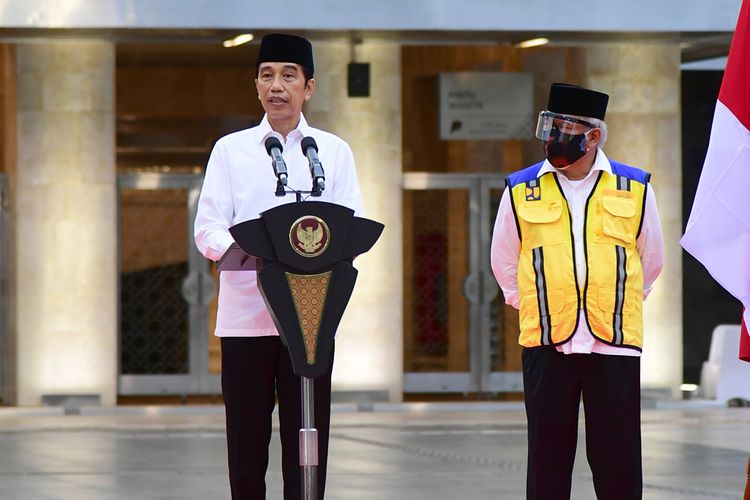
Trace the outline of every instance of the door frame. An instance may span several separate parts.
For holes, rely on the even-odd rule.
[[[220,394],[220,375],[209,373],[208,322],[208,307],[216,291],[216,282],[209,272],[209,261],[201,255],[194,243],[193,228],[203,178],[203,174],[189,173],[134,172],[117,174],[117,191],[118,285],[118,332],[121,326],[120,293],[120,233],[119,198],[121,189],[149,190],[170,189],[184,189],[188,192],[187,208],[188,274],[183,282],[182,289],[183,298],[188,302],[188,373],[176,375],[123,375],[118,367],[118,395],[165,395]],[[118,333],[118,364],[119,360],[120,333]]]
[[[505,178],[504,174],[484,173],[447,173],[409,172],[402,175],[402,189],[406,191],[431,190],[468,190],[467,220],[468,228],[468,274],[464,281],[464,294],[469,304],[469,324],[467,332],[469,343],[469,372],[404,372],[403,393],[460,393],[481,392],[485,393],[518,392],[523,391],[521,372],[493,372],[491,360],[491,303],[498,294],[499,289],[491,269],[490,261],[491,229],[496,214],[491,213],[491,190],[505,188]]]
[[[15,358],[14,345],[10,330],[11,304],[10,289],[11,265],[11,220],[8,176],[0,172],[0,400],[6,405],[14,396],[14,391],[12,385],[14,381]]]

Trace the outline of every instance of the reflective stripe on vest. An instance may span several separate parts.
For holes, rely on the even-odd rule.
[[[616,259],[616,284],[615,289],[616,293],[615,302],[615,310],[613,314],[613,344],[618,345],[622,345],[623,341],[623,333],[622,316],[625,297],[625,282],[627,277],[626,268],[626,251],[623,246],[615,245]],[[619,174],[617,177],[617,190],[630,191],[630,179]]]
[[[548,301],[547,297],[544,270],[544,266],[543,247],[538,247],[533,249],[533,262],[536,279],[535,279],[539,312],[541,332],[541,345],[552,345],[550,317]]]

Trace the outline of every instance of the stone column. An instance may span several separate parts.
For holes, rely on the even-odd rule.
[[[401,186],[402,165],[401,146],[401,80],[400,49],[397,44],[379,43],[364,43],[356,47],[357,62],[371,63],[371,79],[370,96],[349,98],[347,94],[347,64],[352,60],[350,43],[318,42],[314,46],[317,85],[315,94],[304,111],[310,125],[332,132],[349,142],[354,154],[367,217],[385,224],[386,229],[373,249],[356,260],[355,265],[360,272],[353,296],[340,326],[336,341],[336,357],[333,375],[333,391],[387,391],[391,402],[402,398],[403,360],[402,241]]]
[[[39,405],[43,395],[96,395],[102,404],[110,405],[116,402],[117,360],[117,334],[116,185],[114,147],[114,49],[113,43],[96,41],[48,41],[19,44],[17,52],[18,102],[18,163],[16,188],[17,320],[18,362],[18,405]]]
[[[599,46],[577,50],[574,64],[582,85],[608,93],[610,98],[606,119],[609,130],[609,138],[603,149],[609,158],[641,168],[652,173],[652,183],[657,199],[665,243],[665,267],[644,307],[644,347],[642,361],[642,380],[644,389],[669,389],[674,396],[678,396],[682,375],[682,260],[679,242],[682,230],[681,185],[680,47],[676,45],[631,44],[615,46]]]

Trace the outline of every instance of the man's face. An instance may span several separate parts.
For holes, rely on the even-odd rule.
[[[264,62],[259,67],[255,81],[259,99],[270,121],[277,121],[297,119],[301,112],[303,104],[312,97],[315,85],[314,79],[309,79],[306,85],[302,67],[298,64],[290,63]]]

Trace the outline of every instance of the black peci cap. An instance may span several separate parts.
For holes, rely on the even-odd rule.
[[[257,68],[262,62],[290,62],[298,64],[309,71],[312,76],[314,72],[313,55],[311,43],[306,39],[298,36],[285,34],[269,34],[262,38],[256,63]]]
[[[603,120],[606,112],[609,96],[603,93],[574,85],[561,83],[553,83],[550,89],[548,105],[547,110],[556,113],[595,118]]]

